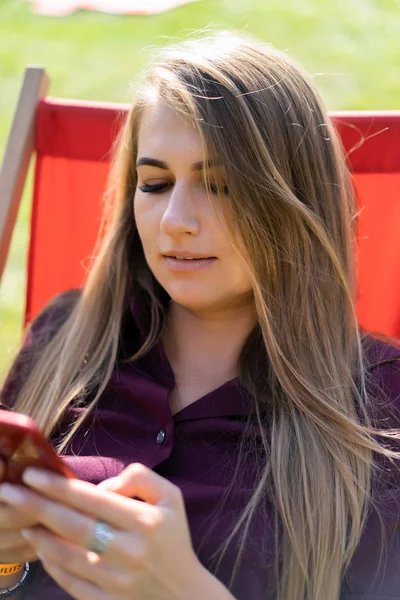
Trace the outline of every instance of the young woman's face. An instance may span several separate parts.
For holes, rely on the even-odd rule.
[[[136,223],[147,262],[155,277],[173,300],[190,310],[211,312],[248,304],[252,298],[250,282],[241,259],[231,246],[228,231],[223,218],[220,201],[215,193],[216,216],[208,199],[201,168],[202,152],[200,137],[192,124],[167,106],[159,104],[145,110],[139,132],[137,167],[138,181],[134,199],[134,211]],[[204,261],[176,260],[164,257],[170,252],[180,257],[186,252],[209,258]],[[215,170],[222,167],[215,166],[210,172],[211,180]],[[227,187],[229,192],[229,182],[225,182]]]

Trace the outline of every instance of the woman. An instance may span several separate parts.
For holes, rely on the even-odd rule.
[[[340,144],[309,76],[285,54],[243,35],[220,32],[163,49],[148,70],[117,144],[111,180],[105,233],[84,288],[56,296],[36,319],[7,379],[1,398],[5,406],[34,417],[82,481],[65,481],[54,475],[47,487],[26,479],[30,488],[10,515],[11,498],[3,496],[1,561],[26,561],[37,565],[36,576],[20,590],[27,598],[130,600],[201,598],[249,600],[332,600],[400,598],[397,554],[400,538],[395,529],[400,487],[398,468],[400,352],[393,340],[382,341],[359,328],[354,309],[356,283],[354,242],[356,202]],[[28,527],[36,534],[24,539],[19,529]]]

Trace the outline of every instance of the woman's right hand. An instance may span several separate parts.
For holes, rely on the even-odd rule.
[[[38,524],[38,523],[4,502],[0,502],[0,563],[12,563],[33,562],[39,560],[34,549],[20,533],[25,528],[29,528]],[[5,467],[4,463],[0,458],[0,483],[2,480]]]

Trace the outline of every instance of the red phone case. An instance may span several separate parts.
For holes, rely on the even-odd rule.
[[[2,481],[17,484],[25,485],[22,479],[23,470],[29,466],[47,469],[70,478],[78,477],[56,452],[53,446],[44,436],[33,419],[25,415],[0,409],[0,457],[5,462],[6,470]]]

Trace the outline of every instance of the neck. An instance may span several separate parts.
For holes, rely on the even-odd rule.
[[[226,380],[239,376],[239,357],[246,339],[257,323],[255,312],[252,304],[218,312],[201,313],[191,311],[172,300],[168,313],[167,322],[162,341],[166,353],[174,371],[183,378],[200,379],[206,374],[211,377],[214,373]]]

